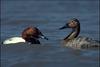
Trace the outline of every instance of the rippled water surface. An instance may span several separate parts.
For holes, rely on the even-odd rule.
[[[62,26],[70,19],[74,17],[78,18],[80,20],[81,26],[81,31],[80,35],[82,36],[86,36],[92,38],[96,40],[99,40],[99,0],[90,1],[90,0],[83,1],[79,0],[75,1],[70,0],[62,1],[43,1],[27,0],[29,1],[18,0],[14,1],[12,0],[6,1],[8,0],[2,0],[1,3],[1,41],[2,41],[8,38],[16,36],[20,36],[22,30],[29,26],[35,26],[39,28],[43,34],[49,38],[49,40],[46,40],[40,39],[41,45],[37,44],[36,45],[32,44],[33,45],[27,44],[22,44],[24,43],[9,45],[5,45],[1,44],[1,67],[98,67],[99,65],[99,52],[98,50],[84,49],[78,50],[80,49],[76,49],[61,47],[61,41],[64,37],[68,35],[68,33],[72,30],[68,29],[67,29],[60,31],[57,29]]]

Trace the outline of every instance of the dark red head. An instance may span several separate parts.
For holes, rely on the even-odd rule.
[[[34,40],[38,40],[38,38],[42,38],[47,39],[40,31],[38,28],[34,27],[29,27],[25,29],[22,33],[22,38],[26,40],[27,41]]]

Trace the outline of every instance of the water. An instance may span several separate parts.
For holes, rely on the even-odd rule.
[[[99,51],[97,50],[81,50],[69,48],[61,47],[61,41],[70,31],[70,29],[67,30],[67,29],[60,31],[57,29],[59,28],[65,24],[68,20],[74,17],[78,18],[80,20],[81,26],[81,31],[80,35],[82,36],[86,36],[92,38],[96,40],[99,40],[99,0],[92,1],[88,0],[84,1],[79,0],[75,1],[74,0],[60,1],[37,1],[33,0],[23,1],[15,0],[17,1],[8,0],[10,1],[4,0],[4,1],[2,0],[1,3],[1,41],[2,41],[10,37],[19,36],[21,35],[22,30],[31,25],[31,26],[35,26],[39,28],[43,34],[49,38],[48,42],[47,40],[40,39],[41,45],[36,45],[22,44],[24,43],[19,44],[9,45],[5,45],[1,44],[1,67],[75,67],[98,67],[99,65]]]

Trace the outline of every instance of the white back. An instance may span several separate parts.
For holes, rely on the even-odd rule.
[[[2,43],[5,44],[12,44],[24,42],[23,43],[26,41],[21,37],[13,37],[8,39],[7,39]]]

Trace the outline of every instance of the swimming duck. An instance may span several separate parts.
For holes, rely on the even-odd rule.
[[[28,27],[25,29],[23,31],[20,37],[14,37],[7,39],[2,43],[5,44],[12,44],[19,43],[23,42],[23,43],[27,42],[31,44],[40,44],[40,41],[37,39],[42,38],[48,40],[48,38],[47,38],[42,34],[38,28],[34,27],[30,27],[32,26]]]
[[[100,41],[97,41],[87,37],[78,36],[80,32],[80,23],[78,19],[74,18],[72,19],[68,22],[68,23],[63,26],[64,27],[58,28],[61,30],[67,28],[71,28],[72,30],[72,31],[68,36],[64,38],[64,43],[63,41],[64,45],[64,46],[76,48],[83,48],[96,47],[100,47]]]

